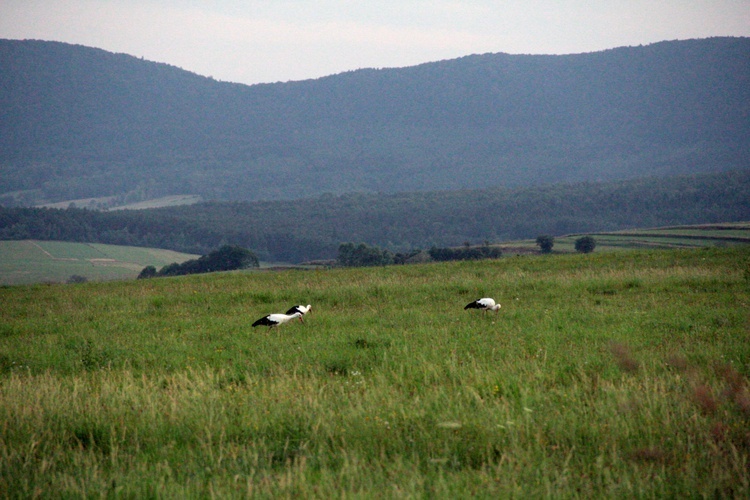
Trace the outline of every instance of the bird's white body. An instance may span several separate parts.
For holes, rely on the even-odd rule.
[[[253,327],[260,326],[269,326],[269,328],[283,324],[292,320],[296,318],[301,318],[302,314],[298,312],[291,314],[285,314],[277,313],[271,314],[254,322],[252,325]]]
[[[470,303],[466,305],[464,309],[480,309],[485,311],[493,311],[497,313],[500,309],[501,305],[496,303],[493,298],[481,298]]]

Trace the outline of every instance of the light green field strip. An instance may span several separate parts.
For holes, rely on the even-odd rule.
[[[91,280],[134,279],[146,265],[153,265],[158,268],[173,262],[181,262],[198,256],[168,250],[97,244],[23,240],[25,241],[0,241],[0,284],[8,285],[51,282],[63,282],[75,275]]]

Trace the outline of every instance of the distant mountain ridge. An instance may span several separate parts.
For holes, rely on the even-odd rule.
[[[146,198],[175,194],[193,194],[216,200],[263,200],[304,198],[326,193],[423,191],[525,186],[562,182],[603,181],[651,176],[667,176],[746,169],[750,166],[750,38],[709,38],[613,49],[594,53],[559,56],[485,54],[397,69],[360,70],[308,81],[248,86],[217,81],[173,67],[103,50],[56,42],[0,40],[0,203],[52,201],[129,193]]]

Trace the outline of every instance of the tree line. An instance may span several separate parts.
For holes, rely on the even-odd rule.
[[[467,242],[459,247],[432,247],[426,252],[419,249],[404,253],[400,252],[395,254],[386,249],[364,243],[344,243],[340,245],[336,261],[338,265],[348,267],[359,267],[382,266],[396,264],[406,264],[417,255],[426,253],[432,261],[441,262],[450,261],[473,260],[496,259],[502,257],[502,248],[487,244],[472,246]],[[575,250],[580,253],[592,253],[597,245],[594,237],[587,235],[576,239],[574,243]],[[547,235],[540,235],[535,241],[541,253],[551,253],[554,245],[554,237]]]
[[[487,242],[499,242],[576,233],[591,233],[632,228],[750,220],[750,169],[736,172],[675,177],[664,179],[654,178],[598,184],[589,183],[552,185],[533,188],[476,190],[384,195],[357,194],[327,195],[309,199],[277,202],[208,203],[159,209],[102,212],[86,209],[0,208],[0,240],[32,239],[103,243],[163,248],[202,255],[229,243],[251,250],[260,260],[298,263],[318,259],[337,259],[341,242],[360,242],[390,251],[395,262],[417,249],[461,247],[468,242],[472,248]]]

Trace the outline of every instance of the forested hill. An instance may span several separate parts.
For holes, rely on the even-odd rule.
[[[225,244],[234,244],[250,249],[263,260],[298,262],[314,259],[334,258],[341,242],[363,242],[399,251],[436,246],[450,246],[533,238],[543,234],[558,236],[566,234],[701,223],[712,223],[750,220],[750,169],[745,171],[666,178],[653,178],[597,184],[587,183],[512,189],[494,189],[420,193],[324,195],[313,199],[267,202],[206,203],[189,206],[146,210],[101,212],[82,209],[0,208],[0,239],[40,239],[106,243],[165,248],[205,255]]]
[[[0,201],[5,203],[51,201],[131,193],[145,198],[171,194],[197,194],[215,200],[300,199],[325,193],[425,191],[626,179],[647,175],[663,176],[745,169],[750,163],[750,38],[711,38],[620,48],[594,53],[561,56],[486,54],[398,69],[360,70],[315,80],[250,86],[216,81],[170,66],[97,49],[54,42],[0,40]]]

